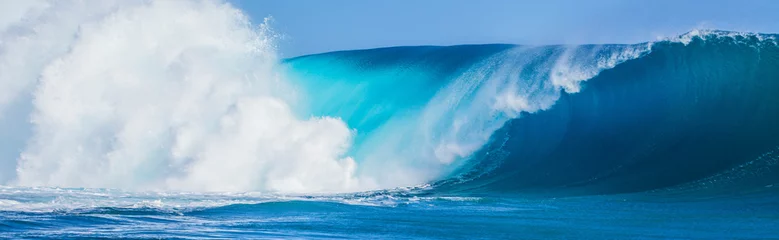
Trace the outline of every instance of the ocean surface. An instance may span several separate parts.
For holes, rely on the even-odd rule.
[[[457,239],[467,238],[474,239],[624,238],[641,239],[768,239],[776,237],[778,206],[775,192],[767,191],[729,196],[694,197],[663,194],[631,194],[551,198],[508,196],[449,196],[425,192],[430,189],[402,189],[364,193],[320,196],[269,196],[247,193],[202,194],[192,193],[143,193],[112,190],[66,189],[21,189],[3,188],[2,193],[3,203],[1,238],[132,238],[136,239],[269,238],[288,238]]]
[[[268,24],[253,25],[243,13],[221,1],[107,1],[100,5],[64,1],[45,5],[20,6],[21,17],[0,23],[0,238],[70,239],[87,238],[178,239],[270,238],[445,239],[769,239],[779,237],[779,35],[696,29],[680,36],[636,44],[530,46],[502,44],[447,46],[414,46],[333,52],[283,59],[275,55],[275,34]]]

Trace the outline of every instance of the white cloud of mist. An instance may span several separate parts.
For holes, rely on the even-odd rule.
[[[19,96],[32,94],[32,135],[18,161],[16,184],[26,186],[104,187],[134,189],[225,191],[327,192],[357,190],[373,186],[361,185],[354,175],[356,163],[344,153],[351,143],[353,133],[341,120],[327,117],[300,118],[293,113],[294,92],[276,69],[277,59],[271,33],[266,24],[254,27],[240,11],[221,1],[39,1],[26,4],[3,2],[1,18],[0,71],[0,113]]]

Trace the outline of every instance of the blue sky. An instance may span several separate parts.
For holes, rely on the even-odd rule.
[[[779,1],[769,0],[751,0],[737,1],[715,0],[702,1],[684,0],[601,0],[597,1],[551,0],[522,1],[518,0],[394,0],[390,1],[368,0],[266,0],[230,0],[237,6],[241,8],[258,23],[265,17],[272,16],[274,20],[273,28],[286,36],[279,44],[282,55],[287,57],[328,51],[406,45],[447,45],[481,43],[552,44],[600,43],[629,43],[653,40],[659,37],[677,35],[695,28],[704,28],[775,33],[779,32]]]

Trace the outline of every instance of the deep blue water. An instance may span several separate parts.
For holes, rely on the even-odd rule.
[[[255,193],[136,192],[108,189],[0,187],[0,237],[13,238],[355,238],[359,239],[458,238],[478,239],[623,238],[654,239],[758,239],[779,238],[779,48],[775,35],[723,32],[688,33],[676,39],[629,45],[542,46],[478,45],[439,47],[403,47],[337,52],[286,59],[283,64],[292,82],[301,88],[300,114],[339,117],[357,132],[349,154],[361,162],[357,173],[388,181],[398,179],[385,165],[424,172],[428,185],[367,192],[323,195]]]
[[[169,238],[364,238],[491,239],[540,239],[559,238],[712,239],[732,238],[749,239],[775,238],[779,220],[779,204],[776,200],[775,190],[736,196],[723,196],[695,198],[641,194],[553,198],[494,197],[450,197],[404,192],[388,192],[339,196],[299,197],[264,197],[226,194],[218,195],[186,194],[173,195],[105,193],[115,197],[95,196],[97,191],[51,189],[43,191],[60,196],[60,206],[49,209],[3,211],[1,217],[0,238],[115,238],[119,237],[152,239]],[[98,207],[72,201],[79,194],[93,201],[116,206],[112,207]],[[8,198],[10,189],[3,189],[2,198]],[[17,193],[9,198],[19,198]]]

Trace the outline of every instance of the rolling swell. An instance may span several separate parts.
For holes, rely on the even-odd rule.
[[[686,183],[709,185],[705,188],[718,188],[727,178],[731,190],[747,190],[769,186],[779,181],[776,171],[777,147],[779,143],[779,68],[779,49],[774,42],[758,39],[768,36],[719,36],[726,33],[713,33],[694,37],[688,43],[668,41],[654,43],[650,54],[604,71],[586,82],[583,91],[573,94],[564,94],[551,109],[511,120],[494,135],[493,141],[474,156],[476,164],[463,169],[457,178],[440,182],[441,188],[459,191],[511,191],[568,194],[599,194],[637,192],[664,188]],[[749,165],[760,165],[760,169],[749,169]],[[495,169],[487,173],[483,169]]]
[[[340,116],[358,132],[355,155],[361,160],[359,150],[367,139],[398,113],[425,115],[432,102],[448,91],[457,90],[456,100],[443,115],[449,117],[465,114],[473,119],[490,118],[468,128],[490,133],[489,140],[471,153],[460,156],[432,183],[436,192],[481,193],[516,193],[564,195],[629,193],[670,188],[735,190],[770,189],[779,179],[776,166],[779,143],[779,69],[779,52],[774,35],[748,34],[713,31],[689,33],[676,39],[633,45],[584,45],[571,51],[563,46],[532,47],[501,45],[393,48],[323,54],[287,60],[295,70],[306,74],[306,79],[326,79],[361,87],[365,94],[342,96],[341,102],[319,102],[320,114]],[[487,99],[482,88],[518,88],[519,104],[495,108],[503,92],[493,90]],[[449,123],[438,121],[435,129],[441,132],[456,131],[460,129],[441,127]],[[439,133],[426,142],[434,142],[447,135]],[[471,88],[453,87],[464,82],[477,86]],[[507,79],[509,83],[495,84],[494,78]],[[391,87],[399,81],[403,87]],[[374,84],[377,78],[384,84]],[[422,109],[420,113],[409,109]]]

